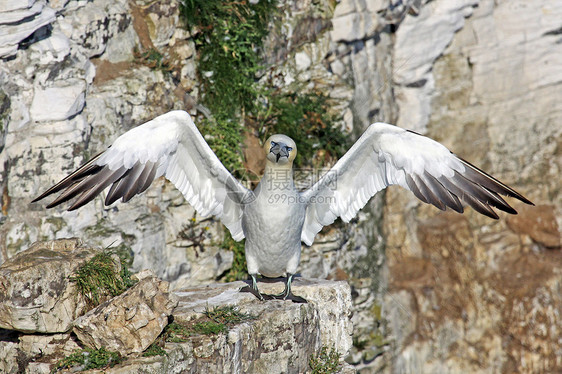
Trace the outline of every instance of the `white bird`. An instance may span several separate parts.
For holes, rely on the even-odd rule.
[[[154,179],[163,175],[175,185],[200,215],[217,217],[229,230],[236,241],[246,238],[245,249],[248,272],[252,279],[252,286],[244,288],[264,300],[258,289],[256,276],[260,274],[266,277],[287,277],[285,289],[280,295],[266,296],[303,302],[302,298],[291,294],[291,282],[300,262],[301,241],[310,246],[323,226],[330,225],[339,217],[345,222],[349,222],[373,195],[391,185],[399,185],[411,191],[421,200],[443,210],[448,207],[458,212],[463,213],[462,201],[477,211],[494,219],[498,218],[492,207],[514,214],[518,213],[498,195],[510,196],[529,204],[533,203],[511,188],[455,155],[438,142],[413,132],[385,123],[373,123],[341,159],[309,189],[300,193],[294,185],[292,167],[297,151],[296,142],[284,135],[273,135],[264,144],[266,163],[264,175],[254,191],[250,191],[231,175],[210,148],[194,124],[189,114],[183,111],[172,111],[124,133],[108,148],[34,200],[38,201],[51,194],[65,190],[46,208],[50,208],[77,197],[68,210],[74,210],[89,202],[111,184],[105,200],[107,206],[121,198],[124,203],[148,188]]]

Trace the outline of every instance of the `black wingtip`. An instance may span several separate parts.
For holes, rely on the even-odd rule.
[[[41,195],[33,199],[30,203],[31,205],[31,203],[35,203],[44,198],[46,196]]]
[[[490,175],[474,165],[462,158],[457,156],[461,162],[465,164],[473,172],[471,176],[477,178],[474,178],[474,182],[478,183],[491,190],[497,193],[517,199],[526,204],[534,206],[535,204],[518,192],[504,183]],[[477,176],[479,175],[485,179],[483,180]]]
[[[56,193],[73,185],[74,185],[90,175],[95,174],[100,171],[103,167],[95,164],[96,160],[105,152],[100,152],[87,162],[81,166],[75,171],[66,177],[37,197],[32,200],[31,203],[35,203],[39,201],[52,194]],[[52,203],[47,205],[47,209],[52,208],[57,205]]]
[[[35,203],[56,192],[55,189],[56,186],[53,186],[43,193],[37,197],[32,200],[31,203]]]
[[[533,206],[535,206],[535,204],[531,201],[524,197],[523,195],[519,194],[520,196],[520,198],[519,198],[523,203]]]
[[[516,215],[518,212],[512,207],[508,205],[508,207],[496,207],[499,209],[509,214]]]

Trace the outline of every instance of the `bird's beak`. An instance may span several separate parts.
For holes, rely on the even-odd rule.
[[[270,153],[267,157],[271,160],[272,155],[275,159],[275,162],[279,162],[279,161],[281,157],[285,157],[287,159],[289,158],[290,150],[291,152],[292,148],[283,143],[279,142],[277,143],[272,141],[272,145],[270,149]]]

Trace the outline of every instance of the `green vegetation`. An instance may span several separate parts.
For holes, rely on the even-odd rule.
[[[246,113],[255,111],[261,89],[256,82],[256,74],[262,68],[260,54],[263,43],[263,38],[267,35],[269,23],[276,10],[276,0],[262,0],[255,4],[251,4],[247,1],[199,0],[186,0],[181,3],[181,13],[189,27],[194,27],[199,31],[193,35],[199,56],[198,63],[200,80],[202,84],[203,102],[211,111],[218,122],[233,120]]]
[[[226,272],[222,278],[225,282],[230,282],[238,280],[243,280],[247,278],[247,269],[245,255],[245,240],[237,242],[233,239],[229,231],[225,227],[224,232],[224,238],[221,244],[221,248],[232,251],[233,253],[233,263],[231,268]]]
[[[327,347],[322,347],[320,351],[317,355],[312,356],[309,361],[309,365],[312,374],[332,374],[337,373],[341,366],[340,361],[342,355],[333,348],[328,352]]]
[[[76,272],[75,276],[71,277],[72,281],[76,282],[80,294],[84,296],[92,308],[99,304],[102,297],[107,296],[113,297],[118,295],[134,284],[127,266],[120,257],[121,267],[120,273],[117,270],[118,266],[115,262],[113,255],[114,251],[103,250],[81,266]]]
[[[165,350],[160,346],[157,343],[153,343],[144,351],[142,355],[143,357],[162,356],[167,356],[167,354]]]
[[[166,326],[163,332],[162,337],[164,341],[177,343],[181,343],[186,341],[191,334],[187,327],[175,322],[172,322]]]
[[[352,341],[353,346],[357,348],[359,351],[363,350],[367,347],[368,343],[368,341],[366,338],[362,337],[353,336]]]
[[[201,103],[211,111],[213,117],[201,118],[197,121],[199,128],[204,135],[210,146],[221,161],[238,178],[245,178],[243,163],[243,156],[240,146],[243,142],[242,125],[245,115],[256,111],[262,89],[257,83],[256,74],[262,68],[259,55],[263,38],[268,34],[268,24],[276,8],[275,0],[263,0],[256,4],[250,4],[246,1],[225,2],[221,0],[186,0],[181,3],[181,12],[188,26],[195,29],[194,38],[198,53],[198,79],[201,84]]]
[[[345,153],[349,144],[349,139],[339,128],[335,128],[334,125],[338,118],[327,111],[328,103],[328,98],[319,93],[299,94],[294,93],[286,94],[278,93],[271,96],[271,107],[264,118],[260,121],[263,125],[264,140],[276,133],[282,133],[297,141],[298,153],[295,162],[295,167],[321,167],[331,163]]]
[[[202,322],[198,322],[192,326],[192,331],[197,334],[208,335],[213,335],[221,333],[226,331],[226,325],[222,324],[211,321],[206,321]]]
[[[243,179],[246,173],[243,162],[243,154],[241,148],[243,141],[242,128],[240,124],[237,120],[233,119],[217,117],[207,118],[202,117],[197,122],[198,128],[205,137],[206,141],[222,163],[232,172],[236,178]]]
[[[96,350],[89,348],[84,348],[86,349],[77,350],[69,356],[58,361],[51,372],[54,373],[60,370],[71,368],[79,365],[81,371],[92,369],[96,369],[112,367],[125,360],[116,352],[107,351],[103,348]]]
[[[204,314],[208,318],[217,323],[223,324],[229,326],[241,323],[250,320],[255,319],[255,317],[251,315],[245,313],[241,313],[236,307],[232,306],[226,306],[222,307],[216,307],[211,310],[207,309]]]
[[[237,177],[247,178],[246,173],[237,172],[243,169],[243,155],[238,151],[242,142],[242,123],[257,130],[263,141],[275,133],[284,133],[298,141],[299,151],[296,162],[296,167],[321,166],[344,154],[348,144],[346,136],[333,125],[339,118],[329,113],[329,99],[321,93],[303,93],[300,87],[294,87],[292,92],[275,88],[272,82],[258,83],[258,76],[265,71],[261,56],[264,38],[268,33],[272,20],[278,13],[277,0],[262,0],[253,5],[247,1],[197,0],[186,0],[182,2],[181,13],[188,27],[192,29],[198,53],[198,71],[202,94],[201,101],[212,113],[212,118],[199,120],[198,125],[214,151],[229,170],[236,172]],[[314,165],[310,162],[320,149],[323,153]]]
[[[185,324],[174,322],[168,324],[158,338],[143,354],[143,356],[167,355],[163,348],[166,342],[179,343],[186,342],[190,336],[199,335],[216,335],[228,331],[228,327],[256,318],[248,314],[242,313],[235,307],[231,306],[225,306],[223,307],[216,307],[212,309],[206,309],[203,317]]]
[[[191,328],[192,331],[197,334],[212,335],[227,331],[229,326],[241,323],[248,320],[254,319],[255,317],[241,312],[236,308],[232,306],[226,306],[222,307],[216,307],[212,309],[207,309],[204,313],[208,320],[195,323]]]

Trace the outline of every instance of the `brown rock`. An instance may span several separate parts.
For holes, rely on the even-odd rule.
[[[81,342],[92,348],[98,349],[102,347],[110,351],[117,351],[124,355],[141,352],[145,350],[157,337],[168,323],[168,317],[177,303],[176,297],[168,293],[168,283],[160,280],[153,276],[141,279],[138,283],[122,294],[117,296],[93,309],[75,321],[74,331]]]
[[[65,332],[71,329],[73,320],[85,311],[86,304],[82,297],[77,295],[75,284],[68,279],[78,267],[95,255],[96,250],[83,247],[79,239],[63,239],[51,241],[34,243],[29,249],[19,253],[0,266],[0,328],[32,333],[33,332],[48,333]]]
[[[262,174],[264,169],[265,163],[265,158],[263,150],[259,138],[254,135],[250,133],[247,133],[244,142],[244,156],[245,160],[244,165],[246,169],[252,174],[252,177],[258,176]]]
[[[561,233],[556,220],[555,207],[551,205],[540,205],[536,206],[522,206],[518,208],[519,214],[514,216],[507,217],[507,223],[509,228],[513,231],[519,234],[529,235],[535,241],[549,248],[559,248],[562,246],[561,241]]]

